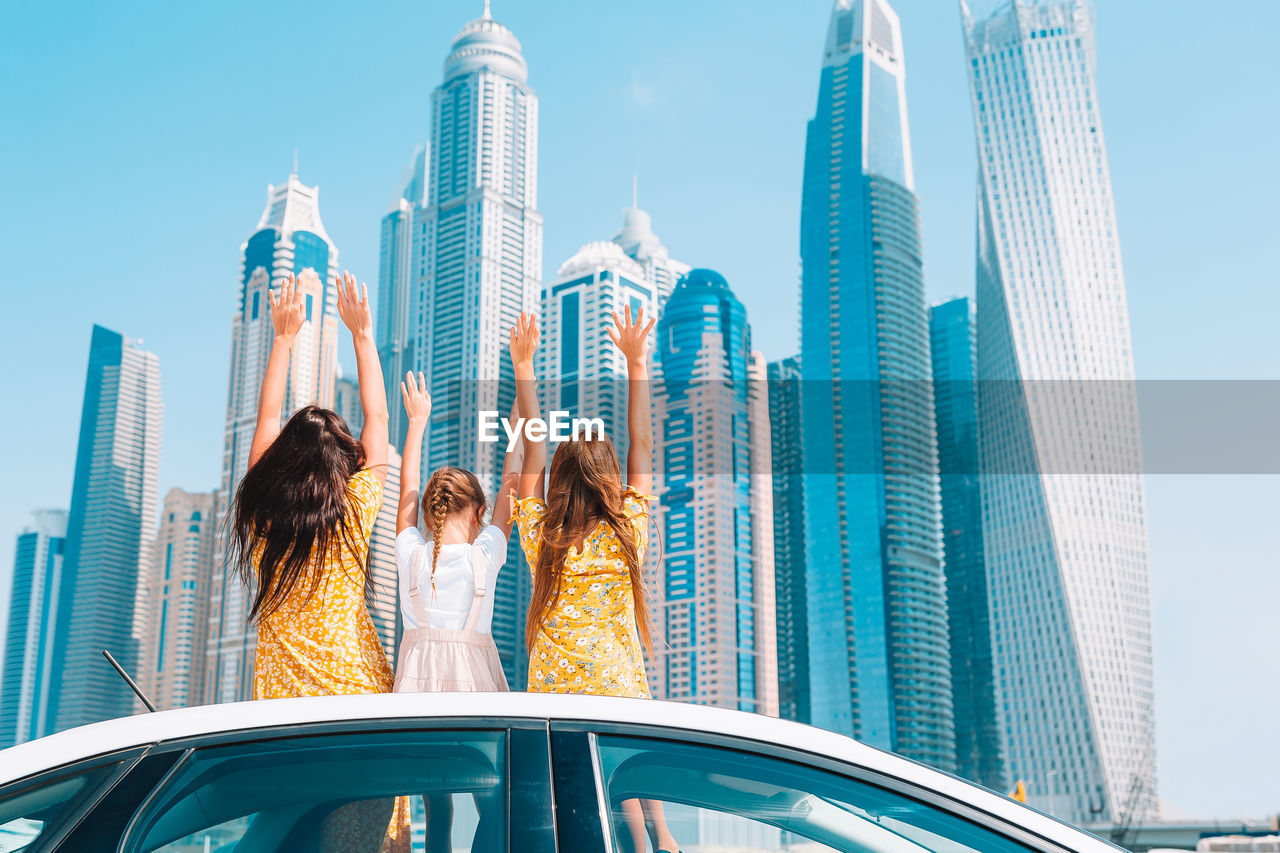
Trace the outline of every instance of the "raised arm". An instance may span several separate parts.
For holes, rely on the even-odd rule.
[[[364,423],[360,438],[366,457],[366,465],[374,474],[380,484],[385,482],[388,456],[388,410],[383,375],[373,335],[373,326],[366,285],[358,286],[354,276],[346,272],[337,283],[339,315],[352,334],[357,364],[357,378]]]
[[[505,537],[509,538],[514,519],[512,504],[513,498],[519,497],[519,489],[522,471],[523,460],[525,453],[523,431],[520,431],[513,446],[505,454],[500,484],[493,508],[491,523],[502,531]],[[518,396],[513,402],[508,422],[517,424],[519,415],[519,401]]]
[[[536,317],[522,312],[520,319],[510,334],[510,351],[514,367],[516,390],[516,403],[520,417],[527,420],[540,417],[540,408],[537,397],[536,380],[533,368],[533,359],[539,339]],[[545,489],[544,472],[546,461],[546,444],[544,439],[526,444],[520,470],[519,487],[519,497],[543,497]]]
[[[400,472],[400,494],[397,515],[397,534],[417,525],[420,499],[420,470],[421,448],[431,408],[431,398],[427,391],[424,377],[421,372],[415,376],[411,371],[402,382],[401,387],[404,404],[408,418],[408,425]]]
[[[281,410],[283,405],[292,347],[305,318],[304,299],[298,292],[295,275],[290,274],[278,291],[268,294],[274,336],[264,375],[259,397],[256,426],[249,453],[248,466],[252,467],[279,434],[281,426]]]
[[[628,409],[627,416],[629,443],[627,458],[627,483],[644,496],[652,492],[652,418],[649,381],[646,358],[647,338],[655,323],[656,318],[643,325],[644,309],[639,307],[633,322],[630,307],[626,306],[622,317],[613,312],[614,329],[609,330],[610,337],[626,358],[628,377]]]

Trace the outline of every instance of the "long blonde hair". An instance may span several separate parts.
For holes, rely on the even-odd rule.
[[[449,514],[474,508],[478,519],[483,513],[486,502],[484,492],[477,477],[470,471],[455,467],[444,467],[433,472],[423,493],[422,504],[423,515],[433,534],[432,577],[440,554],[444,522]]]
[[[607,524],[617,536],[630,577],[638,633],[646,650],[652,655],[652,629],[636,532],[624,510],[624,490],[618,457],[608,437],[590,438],[581,435],[559,445],[552,458],[546,500],[547,507],[526,628],[526,647],[531,650],[545,618],[558,599],[562,581],[564,564],[570,548],[579,546],[600,522]]]

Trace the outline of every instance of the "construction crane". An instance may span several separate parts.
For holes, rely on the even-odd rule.
[[[1132,776],[1130,785],[1122,812],[1118,815],[1111,831],[1111,841],[1121,847],[1128,849],[1128,840],[1138,815],[1146,789],[1146,772],[1151,759],[1152,744],[1148,743]]]

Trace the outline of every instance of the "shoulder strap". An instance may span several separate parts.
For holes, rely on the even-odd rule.
[[[473,597],[464,628],[465,631],[474,632],[480,613],[480,602],[487,594],[486,584],[487,576],[487,568],[482,551],[473,544],[469,548],[469,556],[473,572],[474,590]]]
[[[416,548],[410,562],[409,573],[409,597],[413,611],[419,622],[420,627],[430,627],[430,621],[421,597],[420,582],[423,566],[431,546],[429,542]]]

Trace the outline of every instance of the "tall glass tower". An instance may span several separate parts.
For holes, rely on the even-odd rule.
[[[983,545],[981,480],[978,471],[978,418],[973,311],[972,300],[963,297],[945,301],[930,308],[930,336],[939,459],[957,762],[956,773],[998,791],[1005,787],[996,717],[989,612]]]
[[[979,159],[976,280],[980,455],[983,472],[984,532],[1000,731],[1009,777],[1026,779],[1031,803],[1073,822],[1133,822],[1156,807],[1151,634],[1145,513],[1130,332],[1118,234],[1099,106],[1092,6],[1083,0],[1014,0],[979,21],[961,4]]]
[[[903,47],[898,18],[885,0],[837,0],[829,23],[815,117],[808,125],[801,216],[801,347],[806,577],[808,722],[949,770],[954,767],[954,740],[927,321],[919,230],[906,111]]]
[[[292,350],[282,414],[285,418],[307,404],[333,407],[337,364],[337,248],[329,238],[319,215],[318,188],[304,186],[293,173],[284,185],[268,186],[267,202],[256,228],[242,247],[242,264],[235,314],[232,319],[232,346],[219,507],[220,525],[248,465],[248,453],[256,425],[258,397],[274,334],[269,312],[269,293],[280,287],[292,272],[305,299],[305,320]],[[251,696],[256,633],[248,623],[249,601],[247,590],[226,564],[226,532],[217,540],[205,680],[206,703],[248,700]]]
[[[118,333],[97,325],[93,327],[63,564],[57,588],[57,610],[52,661],[58,676],[50,680],[50,711],[54,731],[129,714],[134,710],[134,695],[102,658],[101,651],[108,648],[127,670],[136,672],[139,647],[139,578],[149,560],[154,521],[163,418],[160,371],[157,357]]]
[[[805,589],[805,553],[803,499],[804,482],[800,417],[801,374],[798,356],[794,356],[767,364],[768,414],[771,442],[771,462],[779,711],[779,716],[792,720],[806,720],[810,717],[808,705],[808,628]]]
[[[33,513],[32,521],[17,537],[0,688],[0,749],[41,737],[51,732],[48,705],[50,681],[57,676],[52,659],[53,635],[56,625],[57,590],[62,569],[68,513],[64,510],[41,510]]]
[[[771,470],[764,360],[751,350],[751,334],[745,310],[720,273],[695,268],[678,283],[658,322],[655,359],[661,363],[661,376],[654,389],[656,521],[663,537],[657,592],[654,693],[661,698],[758,712],[774,716],[778,713],[773,561],[773,512],[768,480]]]
[[[408,421],[402,406],[397,404],[400,383],[409,369],[417,364],[414,349],[413,273],[414,265],[412,255],[414,213],[424,204],[426,161],[426,149],[419,149],[402,176],[400,190],[381,222],[378,305],[375,319],[377,344],[389,405],[389,437],[392,445],[402,451]]]
[[[529,86],[526,62],[514,33],[490,16],[486,3],[485,15],[467,24],[455,38],[444,65],[443,83],[433,93],[426,201],[413,215],[411,256],[412,368],[423,371],[434,402],[423,455],[423,483],[434,468],[453,464],[473,471],[492,495],[497,491],[504,445],[478,443],[479,412],[495,411],[505,418],[514,395],[514,379],[508,351],[508,331],[523,311],[535,311],[541,291],[542,217],[537,208],[537,97]],[[509,543],[510,558],[496,585],[493,632],[510,684],[523,684],[527,665],[523,639],[530,581],[517,543]]]

